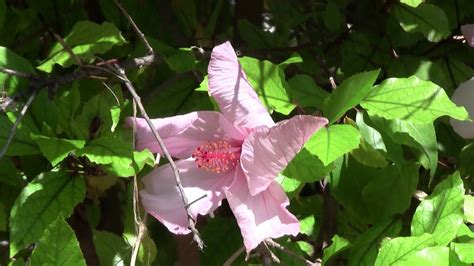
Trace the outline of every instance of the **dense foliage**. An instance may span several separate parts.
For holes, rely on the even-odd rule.
[[[123,1],[123,6],[154,49],[154,56],[151,60],[143,40],[113,0],[0,0],[0,265],[130,265],[171,265],[179,261],[183,265],[262,264],[277,258],[284,265],[304,265],[309,262],[340,265],[471,265],[474,261],[473,144],[453,131],[450,119],[469,121],[469,112],[449,99],[458,86],[474,77],[474,50],[461,33],[461,25],[474,23],[474,0],[313,0],[295,1],[273,0],[221,0]],[[206,246],[200,252],[190,236],[174,236],[158,221],[144,212],[134,184],[141,188],[140,179],[155,167],[156,156],[148,150],[134,150],[133,131],[124,125],[124,119],[134,115],[133,100],[123,78],[115,70],[117,65],[123,68],[140,97],[150,118],[167,117],[202,110],[218,110],[218,106],[208,93],[207,69],[212,48],[228,40],[238,52],[240,63],[250,83],[276,122],[302,114],[327,117],[329,124],[314,134],[277,178],[290,200],[289,209],[301,223],[300,235],[275,239],[276,244],[259,247],[246,258],[239,229],[227,202],[212,215],[199,217],[196,225]]]

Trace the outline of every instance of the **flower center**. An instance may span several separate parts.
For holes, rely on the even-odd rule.
[[[221,140],[219,141],[209,142],[202,145],[196,148],[196,149],[192,154],[192,158],[194,158],[198,168],[211,172],[217,173],[221,173],[227,171],[231,167],[235,166],[239,160],[240,152],[234,148],[226,141]]]

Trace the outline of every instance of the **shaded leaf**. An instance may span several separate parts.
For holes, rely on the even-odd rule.
[[[359,73],[344,80],[326,100],[324,103],[324,115],[329,119],[330,123],[334,123],[338,119],[343,116],[345,112],[359,104],[370,92],[379,74],[380,69],[372,71]]]
[[[404,30],[408,32],[421,32],[426,38],[428,40],[432,42],[437,42],[449,36],[450,34],[449,23],[446,14],[442,9],[435,5],[426,3],[422,3],[414,7],[402,3],[400,4],[394,5],[393,9],[395,16]]]
[[[324,90],[317,85],[316,84],[311,76],[302,74],[294,76],[288,80],[288,86],[287,91],[291,99],[291,102],[295,104],[300,107],[314,107],[320,109],[322,109],[324,101],[329,94],[329,93]]]
[[[389,220],[385,222],[374,225],[373,227],[359,235],[352,243],[348,259],[349,266],[357,265],[370,266],[374,265],[375,260],[376,260],[380,243],[385,237],[396,237],[400,232],[402,228],[402,221],[399,219],[395,219],[393,220]]]

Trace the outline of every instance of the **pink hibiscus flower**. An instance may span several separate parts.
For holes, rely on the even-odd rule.
[[[247,253],[253,249],[266,238],[276,238],[286,235],[295,235],[299,233],[299,223],[296,217],[285,208],[289,205],[289,200],[279,184],[274,179],[301,149],[307,140],[319,129],[328,123],[327,119],[306,115],[301,115],[275,124],[249,83],[239,63],[236,55],[230,43],[226,42],[213,49],[208,69],[209,79],[209,92],[219,105],[221,112],[211,111],[200,111],[172,117],[152,120],[171,155],[175,158],[186,196],[192,204],[189,208],[193,219],[200,215],[205,215],[215,210],[226,197],[241,230]],[[187,215],[175,183],[173,172],[167,163],[143,177],[144,189],[140,191],[142,203],[146,211],[160,221],[174,234],[189,234]],[[146,148],[158,153],[162,152],[144,119],[136,119],[137,127],[137,150]],[[131,126],[133,118],[127,118],[127,124]]]

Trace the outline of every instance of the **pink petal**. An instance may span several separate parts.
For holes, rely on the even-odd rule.
[[[328,123],[327,119],[306,115],[300,115],[280,122],[275,126],[271,128],[259,128],[250,134],[244,141],[241,153],[241,166],[246,177],[251,195],[255,195],[267,189],[274,179],[288,164],[302,148],[306,142],[315,132]]]
[[[216,140],[225,140],[234,146],[240,146],[246,134],[234,127],[223,115],[218,112],[208,111],[202,111],[166,118],[152,119],[152,122],[158,133],[163,140],[167,149],[173,157],[182,159],[189,158],[195,149],[206,142]],[[142,150],[146,148],[155,153],[162,153],[158,143],[145,120],[141,118],[137,118],[137,150]],[[131,128],[133,124],[133,118],[129,116],[126,120],[126,125]]]
[[[173,171],[168,163],[154,170],[143,178],[144,189],[140,191],[141,201],[146,211],[152,215],[166,226],[171,233],[180,234],[185,234],[189,233],[187,215],[174,178]],[[201,169],[197,168],[193,159],[186,160],[180,160],[176,162],[180,174],[180,178],[186,195],[190,203],[194,201],[189,209],[194,220],[199,215],[205,215],[219,207],[224,196],[223,189],[224,186],[229,186],[235,176],[234,169],[224,174],[218,174],[207,172]]]
[[[299,232],[299,222],[295,216],[289,212],[286,208],[289,204],[289,200],[280,186],[276,181],[272,182],[266,190],[256,196],[251,195],[246,184],[244,175],[240,169],[236,170],[236,179],[227,190],[225,190],[226,197],[233,212],[241,231],[247,253],[258,246],[265,238],[277,238],[286,235],[291,235],[296,236]]]
[[[209,85],[209,92],[219,105],[222,113],[237,126],[249,129],[255,128],[259,126],[272,126],[274,123],[268,112],[262,104],[253,88],[250,85],[244,73],[233,48],[229,41],[213,48],[208,69]]]
[[[461,27],[461,31],[465,38],[469,46],[474,47],[474,24],[467,24],[462,26]]]

